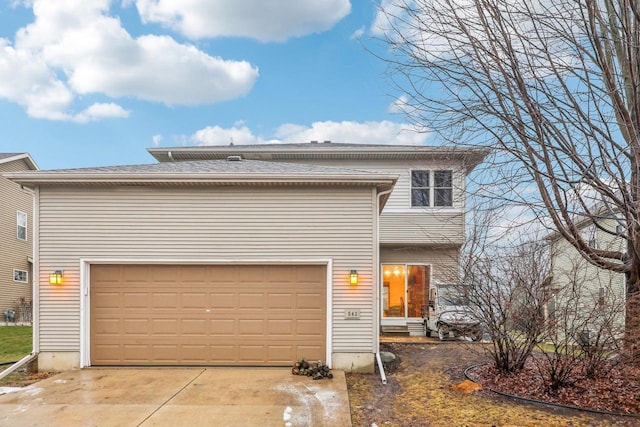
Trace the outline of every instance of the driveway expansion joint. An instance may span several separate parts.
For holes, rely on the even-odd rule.
[[[153,411],[144,419],[136,427],[140,427],[156,413],[165,406],[179,394],[183,391],[203,374],[206,370],[208,369],[204,368],[181,388],[177,391],[164,402]]]

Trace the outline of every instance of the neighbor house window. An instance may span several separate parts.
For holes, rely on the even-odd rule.
[[[27,214],[23,212],[19,211],[17,211],[17,238],[21,240],[27,240]]]
[[[13,279],[15,282],[28,283],[28,271],[24,270],[14,269],[13,272]]]
[[[598,297],[598,308],[602,310],[603,309],[605,308],[605,289],[602,287],[599,288]]]
[[[451,170],[438,170],[434,171],[424,170],[413,170],[411,173],[411,207],[428,207],[432,206],[439,207],[448,207],[453,206],[453,182]]]

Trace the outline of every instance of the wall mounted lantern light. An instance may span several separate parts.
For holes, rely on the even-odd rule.
[[[49,283],[55,285],[61,285],[63,282],[63,270],[55,270],[54,272],[49,274]]]
[[[353,285],[357,285],[358,283],[358,274],[357,270],[351,270],[350,273],[350,284]]]

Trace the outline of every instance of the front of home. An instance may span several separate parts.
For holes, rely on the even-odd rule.
[[[422,158],[407,163],[406,152],[387,167],[372,168],[366,156],[357,165],[289,158],[254,159],[249,153],[232,147],[231,153],[217,152],[216,157],[192,158],[147,165],[13,173],[9,177],[35,193],[36,251],[34,258],[36,277],[34,349],[39,354],[39,369],[61,370],[87,366],[167,365],[287,366],[300,357],[325,360],[335,369],[372,371],[379,342],[380,323],[406,323],[420,317],[429,280],[445,280],[455,267],[464,227],[463,205],[458,205],[465,174],[461,168],[470,153],[456,153],[448,186],[440,192],[426,181],[436,179],[447,184],[447,176],[436,178]],[[441,210],[442,222],[412,216],[398,221],[404,207],[394,192],[403,187],[421,200],[436,195],[442,203],[454,204]],[[404,172],[414,162],[421,165],[418,175]],[[371,149],[389,157],[393,147]],[[356,156],[357,149],[336,156]],[[414,225],[414,233],[406,230],[406,221]]]

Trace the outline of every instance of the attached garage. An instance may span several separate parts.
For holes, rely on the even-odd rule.
[[[34,344],[40,370],[65,370],[91,366],[168,365],[290,366],[297,358],[320,359],[336,369],[372,371],[378,344],[377,268],[378,264],[378,216],[398,175],[331,167],[246,160],[238,158],[16,173],[11,178],[33,190],[35,199],[34,225],[37,241],[34,257]],[[49,274],[61,272],[61,281],[49,282]],[[352,270],[358,277],[356,285],[349,280]]]
[[[90,352],[92,365],[214,365],[289,366],[293,360],[303,357],[322,361],[326,353],[326,292],[327,286],[326,265],[167,265],[163,264],[141,265],[134,264],[116,265],[95,265],[90,266]]]

